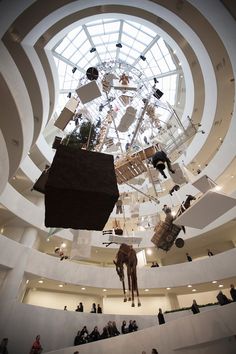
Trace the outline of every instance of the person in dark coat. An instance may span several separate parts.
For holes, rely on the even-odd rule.
[[[165,323],[164,314],[163,316],[162,310],[163,309],[159,308],[158,317],[159,324],[161,325]]]
[[[125,320],[122,322],[121,331],[122,334],[126,334],[128,331],[128,329],[126,325],[126,321]]]
[[[170,160],[164,151],[157,151],[153,157],[152,158],[152,163],[155,168],[159,171],[164,178],[168,178],[167,177],[165,174],[164,170],[166,167],[165,162],[167,165],[167,167],[170,172],[175,173],[171,165],[171,161]]]
[[[93,302],[92,307],[90,313],[96,313],[97,311],[95,302],[94,304]]]
[[[187,253],[186,254],[187,259],[190,263],[192,261],[192,257]]]
[[[74,339],[74,346],[80,345],[81,343],[80,331],[78,331],[77,334]]]
[[[90,336],[90,341],[96,341],[100,339],[100,334],[98,330],[98,328],[99,327],[95,326],[92,332],[91,331],[89,338]]]
[[[227,304],[231,302],[230,301],[226,296],[226,294],[225,296],[221,290],[216,297],[220,305],[222,306]]]
[[[102,313],[102,309],[99,303],[97,306],[97,313]]]
[[[209,257],[213,256],[212,250],[211,252],[209,248],[208,250],[208,255]]]
[[[230,290],[230,294],[233,301],[234,303],[236,300],[236,290],[233,283],[232,285],[231,283],[230,287],[231,289]]]
[[[200,313],[199,307],[196,301],[197,300],[193,300],[193,305],[192,303],[191,309],[194,315],[195,314]]]
[[[80,302],[78,307],[78,311],[81,312],[83,312],[84,311],[83,304],[84,303]]]
[[[0,345],[0,353],[3,354],[8,354],[7,343],[8,345],[8,338],[3,338]]]

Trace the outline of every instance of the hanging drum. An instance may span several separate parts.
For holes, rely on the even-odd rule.
[[[91,67],[87,69],[86,74],[87,77],[90,81],[97,80],[99,75],[98,71],[95,67]]]
[[[184,241],[182,238],[177,238],[175,242],[175,244],[177,248],[181,248],[184,247],[185,242]]]

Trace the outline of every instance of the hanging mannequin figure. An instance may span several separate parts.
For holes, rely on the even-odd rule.
[[[55,254],[59,255],[61,261],[65,259],[66,259],[70,258],[64,254],[64,250],[60,247],[56,247],[54,251],[55,253]]]
[[[124,72],[120,77],[119,82],[121,82],[122,85],[128,85],[129,83],[129,79],[128,74],[127,76]]]
[[[152,163],[155,168],[159,171],[164,178],[168,178],[167,177],[164,171],[164,170],[166,167],[165,162],[167,165],[168,170],[172,173],[176,173],[175,172],[172,168],[170,159],[168,157],[164,151],[159,151],[155,153],[155,154],[152,158]]]

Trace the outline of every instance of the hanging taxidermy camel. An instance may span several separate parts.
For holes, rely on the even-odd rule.
[[[126,244],[121,244],[116,256],[116,260],[113,261],[116,266],[116,270],[121,282],[122,282],[124,297],[124,302],[131,301],[132,299],[132,303],[131,306],[135,308],[134,297],[134,292],[136,291],[137,296],[138,300],[138,306],[142,306],[139,298],[139,294],[137,280],[137,270],[136,272],[137,264],[137,258],[135,250],[130,246]],[[124,266],[125,264],[127,268],[128,290],[128,295],[127,297],[126,292],[124,278]]]

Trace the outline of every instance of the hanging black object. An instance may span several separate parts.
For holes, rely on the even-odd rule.
[[[41,193],[45,194],[45,188],[48,178],[50,166],[46,164],[45,169],[35,183],[32,188],[32,190],[35,190]]]
[[[86,74],[87,77],[90,81],[97,80],[99,75],[98,71],[95,67],[91,67],[87,69]]]
[[[62,138],[62,137],[55,136],[52,146],[53,149],[57,149],[60,144],[61,144]]]
[[[70,147],[61,144],[57,149],[54,159],[51,166],[45,194],[45,226],[50,227],[71,228],[76,229],[99,230],[103,229],[119,197],[119,194],[114,167],[114,160],[112,155],[104,154]]]
[[[155,97],[158,99],[160,99],[163,95],[164,93],[158,89],[157,89],[153,95]]]

